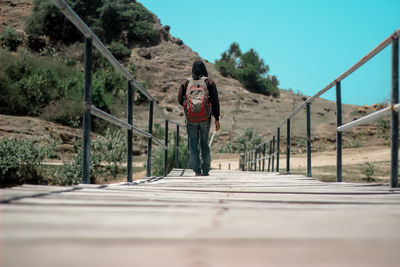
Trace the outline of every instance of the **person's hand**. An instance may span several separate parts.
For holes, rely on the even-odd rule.
[[[220,124],[219,121],[215,121],[216,130],[217,132],[220,128]]]

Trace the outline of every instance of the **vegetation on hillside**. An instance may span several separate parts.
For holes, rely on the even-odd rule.
[[[246,89],[252,92],[279,97],[279,90],[277,87],[279,84],[277,77],[268,75],[269,70],[269,66],[265,64],[263,59],[260,59],[258,54],[253,48],[244,53],[240,50],[239,44],[234,42],[231,45],[228,50],[223,53],[222,54],[220,59],[216,61],[215,65],[217,70],[225,77],[232,77],[240,81]]]
[[[25,183],[38,184],[46,184],[69,185],[78,184],[82,182],[82,140],[76,139],[74,143],[75,156],[71,162],[65,162],[60,166],[50,166],[42,164],[44,160],[54,157],[61,144],[60,140],[54,139],[54,137],[45,137],[38,141],[35,141],[18,137],[0,137],[0,187],[7,187]],[[103,136],[93,140],[91,148],[91,180],[94,182],[104,182],[110,179],[116,179],[119,174],[126,175],[125,168],[120,166],[126,162],[126,134],[121,130],[110,129],[108,128]]]
[[[118,42],[129,48],[136,44],[145,45],[150,45],[159,42],[159,33],[153,28],[154,18],[152,14],[139,3],[133,0],[65,0],[73,9],[104,43],[109,44],[113,42]],[[31,40],[37,40],[42,35],[49,37],[50,41],[54,43],[61,42],[65,44],[71,44],[83,40],[83,36],[71,22],[59,11],[57,7],[48,0],[35,0],[31,17],[27,21],[26,30]],[[36,42],[32,41],[32,48],[35,49]]]
[[[246,128],[244,132],[237,136],[233,141],[228,143],[218,151],[221,153],[243,153],[255,149],[255,147],[261,143],[262,143],[262,136],[256,131],[252,128]]]
[[[41,162],[52,154],[52,147],[50,146],[45,147],[37,145],[34,141],[20,138],[12,138],[2,137],[0,140],[0,187],[12,186],[25,183],[42,184],[47,184],[46,180],[43,176],[40,169]]]
[[[16,54],[12,54],[4,50],[0,50],[0,61],[4,63],[0,65],[0,114],[17,115],[42,116],[49,120],[69,126],[79,127],[81,121],[84,77],[82,69],[78,66],[70,66],[64,62],[57,58],[37,57],[31,56],[23,52]],[[126,81],[123,77],[113,70],[113,68],[106,63],[102,68],[98,68],[93,74],[92,87],[92,103],[99,108],[106,111],[110,111],[113,101],[117,98],[126,94]]]
[[[20,46],[23,40],[23,38],[21,34],[16,32],[12,27],[6,27],[0,35],[0,41],[1,47],[9,50],[10,51],[16,51],[18,47],[19,46]]]
[[[154,158],[152,164],[152,175],[159,176],[164,176],[164,167],[165,151],[163,148],[157,147],[154,153]],[[169,141],[167,163],[167,173],[169,173],[172,169],[176,167],[176,133],[169,135]],[[178,159],[180,168],[190,168],[188,164],[189,164],[188,159],[188,150],[187,139],[181,138],[179,144],[179,155]]]

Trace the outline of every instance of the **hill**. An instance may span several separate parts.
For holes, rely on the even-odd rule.
[[[205,60],[210,76],[215,80],[219,91],[221,107],[221,130],[215,140],[213,150],[216,151],[227,143],[231,141],[246,128],[255,128],[264,138],[269,138],[276,133],[276,126],[295,108],[304,101],[305,96],[285,90],[280,90],[280,98],[275,98],[268,96],[252,93],[243,88],[239,81],[221,76],[215,69],[214,64]],[[194,60],[199,58],[198,54],[189,47],[180,39],[173,36],[169,33],[169,26],[163,26],[155,14],[154,28],[160,30],[160,43],[147,47],[136,47],[132,49],[130,58],[124,64],[135,64],[138,80],[145,82],[150,92],[157,100],[167,115],[176,120],[184,123],[184,116],[181,108],[177,103],[177,96],[179,85],[184,78],[191,76],[191,66]],[[313,144],[314,149],[319,150],[323,148],[334,148],[335,140],[336,110],[334,102],[319,98],[313,103],[311,108]],[[0,32],[8,25],[23,33],[26,18],[30,15],[33,0],[5,0],[0,3],[2,16],[0,26]],[[344,145],[349,147],[361,145],[365,143],[372,145],[381,143],[384,138],[375,124],[364,127],[358,127],[352,132],[344,134]],[[292,121],[293,131],[293,147],[300,151],[305,149],[305,115],[302,110]],[[343,122],[350,121],[359,116],[359,112],[364,113],[359,106],[349,105],[343,105]],[[135,124],[144,129],[147,129],[147,117],[146,106],[135,107]],[[113,111],[118,116],[124,116],[125,107],[115,107]],[[34,119],[32,123],[46,124],[47,122]],[[372,141],[365,142],[365,136],[373,136]],[[284,137],[286,131],[285,125],[281,132]],[[25,124],[20,124],[23,129]],[[19,121],[19,117],[13,121]],[[156,121],[160,119],[156,117]]]

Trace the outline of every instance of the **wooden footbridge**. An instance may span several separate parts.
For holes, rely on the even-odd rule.
[[[1,241],[2,267],[129,266],[277,266],[399,266],[400,234],[400,190],[373,184],[325,183],[303,176],[271,173],[229,171],[213,171],[209,177],[195,177],[192,172],[175,170],[164,178],[149,178],[129,183],[102,185],[80,185],[72,187],[24,186],[1,190]]]
[[[175,169],[168,176],[168,127],[172,124],[176,125],[176,146],[177,166],[179,166],[179,128],[183,125],[167,117],[154,99],[114,57],[92,31],[63,0],[51,0],[61,11],[85,36],[85,76],[83,130],[83,184],[71,187],[39,186],[26,185],[0,190],[1,203],[0,207],[1,265],[5,267],[136,266],[210,267],[223,266],[400,266],[400,191],[398,187],[398,113],[400,109],[398,90],[398,43],[400,28],[355,65],[293,111],[277,128],[277,150],[275,151],[275,137],[269,142],[272,161],[272,172],[254,172],[267,157],[264,143],[245,154],[240,167],[251,171],[212,171],[209,177],[195,177],[192,172]],[[349,128],[391,113],[391,188],[387,185],[342,183],[342,132]],[[378,113],[359,120],[342,125],[341,110],[341,81],[389,45],[392,45],[392,84],[391,105]],[[127,183],[90,186],[90,124],[91,114],[104,119],[127,130]],[[333,87],[336,87],[337,105],[337,183],[323,183],[311,178],[311,148],[310,107],[312,101]],[[127,121],[123,121],[93,106],[91,102],[91,63],[93,45],[127,79],[128,91]],[[274,172],[274,156],[279,159],[281,128],[286,124],[286,172],[290,173],[290,120],[304,107],[307,112],[307,176],[279,174],[279,160]],[[132,137],[134,133],[148,138],[147,178],[132,182]],[[149,101],[149,129],[145,131],[133,126],[133,90],[141,91]],[[164,177],[151,177],[152,142],[165,149]],[[152,134],[153,110],[159,111],[165,121],[165,137],[162,142]]]

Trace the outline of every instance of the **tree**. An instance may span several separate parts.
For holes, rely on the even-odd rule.
[[[279,84],[277,77],[268,75],[269,70],[269,66],[265,64],[263,59],[260,58],[257,52],[253,49],[251,49],[245,53],[242,53],[238,43],[235,42],[230,45],[229,50],[221,54],[221,59],[216,61],[216,69],[225,77],[231,77],[239,80],[246,89],[250,91],[267,95],[272,95],[275,97],[279,97],[279,90],[277,87]]]
[[[157,43],[160,39],[158,31],[153,29],[154,17],[150,12],[140,4],[135,1],[123,0],[66,0],[71,7],[104,43],[110,43],[114,41],[123,42],[127,46],[132,46],[138,43],[151,45]],[[70,21],[48,0],[34,0],[33,12],[27,22],[26,31],[31,36],[38,36],[45,35],[49,37],[52,42],[56,42],[60,41],[68,45],[84,39],[82,35]]]

